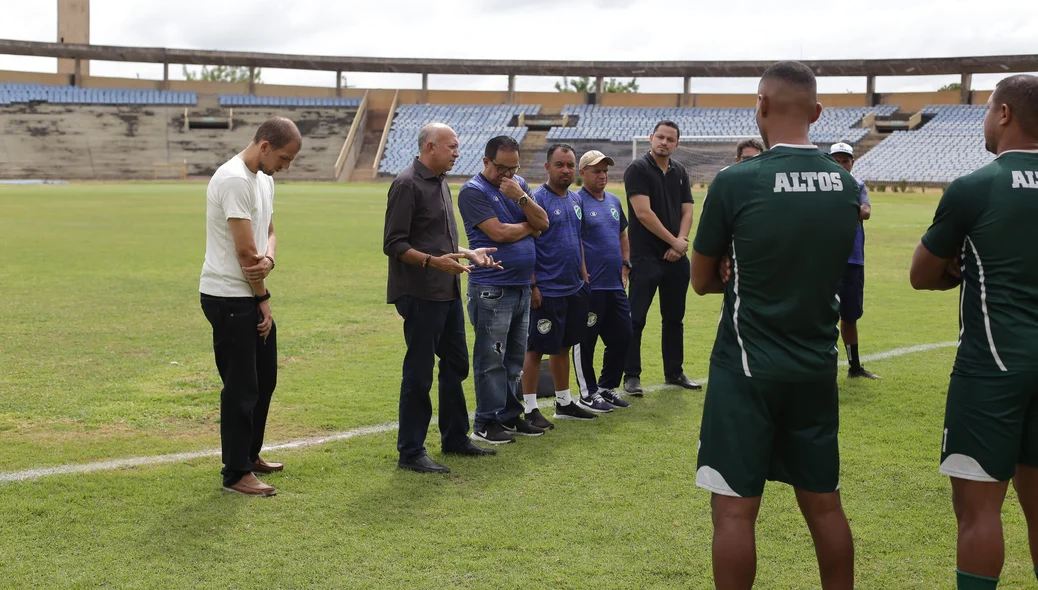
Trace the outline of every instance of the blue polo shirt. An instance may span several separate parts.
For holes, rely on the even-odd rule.
[[[863,222],[859,221],[852,252],[848,261],[849,264],[864,265],[864,248],[865,234],[863,226]],[[870,205],[870,202],[867,189],[865,182],[861,180],[857,180],[859,187],[859,205]]]
[[[583,187],[578,193],[582,203],[584,228],[582,236],[585,261],[590,279],[590,287],[592,291],[624,290],[622,279],[622,256],[620,246],[620,236],[629,226],[619,198],[611,193],[605,192],[602,201],[596,198]]]
[[[471,249],[490,247],[499,249],[492,255],[503,264],[503,270],[473,267],[470,273],[470,281],[481,285],[498,286],[529,286],[535,263],[536,251],[533,236],[528,236],[514,243],[497,243],[476,226],[489,219],[496,218],[503,224],[519,224],[527,221],[527,217],[519,205],[500,192],[499,188],[493,185],[481,173],[464,183],[458,197],[458,205]],[[515,175],[515,179],[526,194],[531,194],[528,185],[521,177]]]
[[[566,196],[558,196],[546,185],[542,185],[533,194],[534,199],[547,213],[550,227],[535,239],[536,251],[536,284],[543,297],[566,297],[579,291],[584,285],[582,269],[583,264],[581,235],[583,228],[583,215],[580,196],[568,189]]]

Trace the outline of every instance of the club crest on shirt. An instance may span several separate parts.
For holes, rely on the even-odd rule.
[[[561,209],[556,209],[555,208],[554,213],[557,216],[562,214]]]
[[[619,212],[614,208],[610,208],[610,211],[614,220],[615,220],[619,221],[620,217]]]
[[[596,325],[598,319],[597,314],[589,312],[587,320],[587,327],[592,327]]]
[[[578,219],[582,219],[582,210],[580,206],[578,205],[574,205],[573,207],[576,215]]]
[[[540,334],[545,335],[551,331],[552,327],[552,322],[546,319],[542,319],[537,321],[537,329]]]
[[[590,217],[597,217],[597,213],[596,211],[592,211],[591,213],[590,211]]]

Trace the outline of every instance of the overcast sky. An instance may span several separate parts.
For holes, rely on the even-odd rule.
[[[994,5],[977,0],[901,0],[841,1],[793,0],[765,3],[748,0],[299,0],[195,0],[164,1],[91,0],[91,43],[99,44],[351,56],[510,59],[685,60],[751,60],[933,57],[1038,53],[1038,11],[1034,0],[1004,0]],[[0,0],[0,38],[43,41],[56,41],[56,0]],[[162,79],[162,64],[92,62],[92,75]],[[504,90],[508,86],[505,77],[430,76],[430,88]],[[264,69],[264,82],[334,87],[334,73]],[[878,92],[934,90],[958,77],[879,77]],[[384,88],[419,88],[420,75],[347,74],[349,86]],[[757,80],[743,79],[693,79],[693,92],[754,92]],[[0,69],[56,72],[56,60],[0,55]],[[865,92],[864,78],[821,78],[821,92]],[[642,92],[681,92],[681,79],[639,79]],[[519,77],[516,84],[519,91],[552,91],[555,78]],[[975,89],[991,89],[1000,75],[974,76]],[[171,67],[171,77],[182,78],[180,67]]]

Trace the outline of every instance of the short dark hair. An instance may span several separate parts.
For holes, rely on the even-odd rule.
[[[737,150],[736,157],[741,158],[744,150],[747,148],[754,148],[763,153],[765,150],[763,143],[758,139],[754,138],[751,138],[740,141],[737,145],[736,150]]]
[[[294,122],[284,117],[273,117],[260,125],[253,139],[253,143],[258,144],[262,141],[268,141],[273,149],[279,149],[295,141],[301,142],[302,138],[300,133]]]
[[[1018,74],[1006,78],[998,82],[992,96],[992,102],[997,107],[1003,104],[1008,106],[1012,114],[1018,121],[1021,129],[1024,133],[1033,138],[1038,138],[1038,76],[1023,74]]]
[[[805,89],[812,93],[817,93],[817,85],[816,78],[813,72],[809,67],[802,63],[797,61],[782,61],[774,64],[767,69],[760,80],[772,79],[772,78],[780,80],[788,84]]]
[[[561,149],[565,152],[570,152],[575,154],[574,148],[570,145],[565,143],[555,143],[548,146],[546,153],[546,161],[550,162],[552,156],[554,152]]]
[[[680,130],[677,123],[671,120],[664,119],[658,122],[653,130],[653,135],[662,126],[666,126],[674,129],[680,139]]]
[[[491,160],[495,159],[500,151],[511,152],[520,152],[520,145],[514,138],[504,135],[491,138],[487,143],[484,152],[485,157]]]

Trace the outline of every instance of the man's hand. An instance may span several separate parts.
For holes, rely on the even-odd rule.
[[[436,257],[432,257],[427,265],[448,274],[455,275],[470,272],[469,267],[458,262],[458,260],[467,257],[462,253],[450,253]]]
[[[491,254],[497,251],[497,248],[479,248],[474,250],[463,249],[462,252],[467,259],[475,265],[480,267],[502,269],[503,267],[500,262],[495,260]]]
[[[512,178],[504,178],[501,183],[500,190],[505,196],[514,201],[517,201],[526,195],[526,194],[517,182]]]
[[[689,245],[689,242],[687,237],[684,238],[678,237],[670,244],[672,250],[674,250],[681,257],[686,256]]]
[[[945,273],[957,279],[961,280],[961,267],[962,263],[961,256],[957,256],[950,260],[946,268]]]
[[[265,341],[269,335],[273,325],[272,314],[270,307],[269,300],[258,303],[258,309],[260,316],[260,321],[257,327],[259,334]]]
[[[718,266],[718,272],[722,283],[726,283],[731,279],[732,273],[732,259],[726,254],[719,259]]]
[[[669,248],[664,255],[664,259],[669,262],[673,262],[677,261],[683,257],[683,254],[680,253],[673,248]]]
[[[270,258],[265,255],[253,254],[254,264],[247,267],[242,267],[243,273],[247,281],[252,282],[263,280],[268,276],[274,265]]]
[[[629,278],[630,270],[627,266],[622,266],[622,284],[625,289],[627,288],[629,282]]]
[[[530,305],[531,309],[538,309],[542,302],[542,297],[539,289],[534,285],[531,290],[531,296]]]

